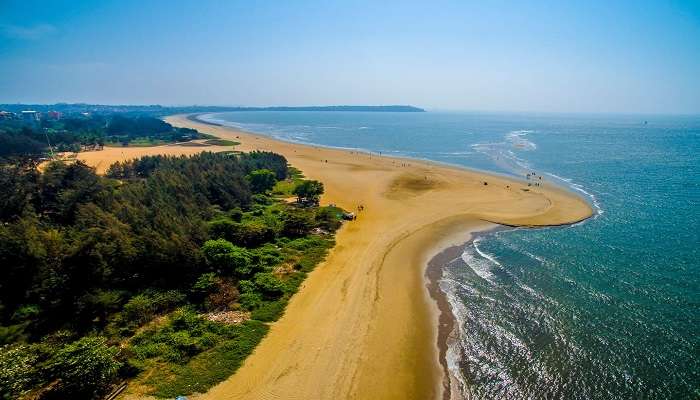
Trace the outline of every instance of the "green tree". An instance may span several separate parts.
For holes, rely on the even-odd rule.
[[[314,226],[314,217],[312,213],[306,210],[294,209],[290,209],[284,213],[282,217],[283,223],[283,229],[282,231],[283,235],[290,237],[300,237],[308,234]]]
[[[252,260],[252,256],[248,250],[234,245],[230,242],[224,239],[218,239],[216,240],[209,240],[204,243],[202,250],[208,263],[222,273],[232,272],[239,276],[245,276],[250,274],[255,269]]]
[[[209,233],[212,238],[223,238],[237,245],[248,247],[256,247],[275,239],[275,231],[269,225],[258,219],[241,223],[234,222],[227,218],[223,218],[209,222]]]
[[[250,187],[253,193],[265,193],[272,189],[277,182],[275,173],[268,169],[259,169],[261,170],[256,170],[247,175],[246,178],[250,185]]]
[[[293,194],[297,196],[299,202],[307,202],[315,204],[318,204],[320,196],[324,193],[324,188],[323,183],[315,180],[304,180],[293,189]]]

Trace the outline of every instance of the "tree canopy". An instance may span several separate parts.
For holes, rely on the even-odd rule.
[[[261,170],[256,170],[247,175],[246,179],[247,178],[250,184],[251,190],[255,193],[264,193],[271,190],[274,187],[277,180],[276,176],[274,172],[268,169],[259,169]]]
[[[303,181],[295,187],[293,193],[297,196],[300,203],[306,202],[314,204],[318,204],[320,197],[324,191],[323,183],[313,180],[307,180]]]
[[[174,142],[185,141],[206,137],[194,129],[184,128],[176,128],[160,119],[147,116],[129,116],[117,114],[107,115],[93,115],[85,116],[79,113],[59,120],[46,119],[36,122],[16,120],[0,120],[0,158],[17,157],[38,157],[48,152],[51,147],[55,151],[80,151],[82,146],[103,145],[108,144],[129,145],[136,142],[143,143]]]
[[[172,366],[167,384],[155,385],[152,393],[168,397],[196,387],[187,382],[177,383],[171,379],[185,379],[188,362],[196,356],[198,364],[208,360],[207,375],[196,382],[214,384],[233,371],[266,333],[264,322],[277,320],[308,271],[321,260],[332,243],[332,235],[311,235],[315,227],[332,232],[341,224],[337,209],[291,205],[270,195],[270,183],[288,177],[287,159],[269,151],[244,154],[204,153],[189,157],[152,156],[111,165],[104,177],[82,162],[50,162],[41,173],[33,162],[0,163],[0,288],[0,394],[10,399],[31,393],[39,398],[91,399],[103,393],[112,382],[135,377],[142,371],[162,371],[164,365]],[[203,314],[216,311],[246,312],[252,320],[234,327],[207,321]],[[318,181],[304,194],[311,197],[323,191]],[[163,325],[149,326],[158,315],[166,319]],[[221,356],[236,362],[221,362]]]

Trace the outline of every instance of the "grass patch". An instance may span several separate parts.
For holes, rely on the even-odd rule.
[[[106,142],[104,146],[113,147],[147,147],[161,145],[169,143],[173,143],[165,140],[156,139],[148,138],[138,138],[131,140],[127,143],[121,142]]]
[[[293,196],[293,191],[296,186],[304,180],[304,176],[299,169],[292,167],[288,167],[288,178],[282,181],[278,181],[275,185],[272,190],[272,194],[279,197],[284,197],[284,198]]]
[[[225,146],[235,146],[240,144],[240,142],[232,141],[230,140],[220,139],[216,138],[218,139],[210,139],[205,141],[204,143],[208,145]]]
[[[289,179],[287,180],[283,180],[276,183],[272,190],[273,195],[278,196],[285,197],[289,197],[293,196],[293,191],[297,184],[295,181]]]
[[[269,329],[267,325],[257,321],[248,321],[241,325],[228,328],[227,338],[218,343],[210,349],[193,357],[184,365],[168,365],[160,369],[148,379],[147,383],[154,387],[152,394],[159,397],[170,398],[195,392],[205,392],[213,386],[229,377],[240,367],[243,362],[267,333]]]
[[[275,301],[263,302],[261,306],[256,309],[252,311],[251,316],[253,319],[265,322],[273,322],[280,318],[283,314],[288,301],[286,298],[283,298]]]
[[[182,308],[173,313],[166,325],[149,329],[135,336],[130,342],[128,363],[131,368],[149,371],[144,376],[143,383],[152,388],[150,394],[160,397],[171,397],[197,392],[203,392],[233,374],[270,329],[263,322],[250,320],[240,325],[227,325],[209,321],[199,317],[192,309]]]

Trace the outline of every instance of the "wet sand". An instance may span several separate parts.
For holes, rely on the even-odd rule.
[[[582,198],[554,186],[528,187],[526,183],[505,177],[413,160],[382,157],[359,152],[288,143],[224,127],[199,123],[182,116],[172,116],[165,120],[176,126],[195,128],[203,132],[241,143],[236,151],[268,150],[282,154],[309,178],[323,181],[326,191],[321,202],[332,203],[351,211],[364,204],[356,221],[346,223],[336,235],[337,244],[326,260],[313,271],[290,302],[284,316],[272,326],[269,334],[235,374],[206,393],[191,398],[201,399],[436,399],[443,397],[445,376],[439,358],[438,333],[440,311],[426,289],[425,271],[429,260],[443,249],[466,241],[467,233],[491,228],[496,224],[527,226],[559,225],[577,222],[590,216],[592,210]],[[200,151],[231,150],[221,146],[203,147],[159,146],[150,148],[108,148],[103,151],[80,153],[78,157],[103,172],[111,162],[149,154],[193,154]]]

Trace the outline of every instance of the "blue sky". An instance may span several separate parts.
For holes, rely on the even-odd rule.
[[[411,104],[433,109],[507,111],[700,113],[700,2],[667,1],[511,2],[500,1],[454,2],[327,1],[251,2],[219,1],[0,1],[0,102],[83,102],[117,104],[317,105],[334,104]]]

